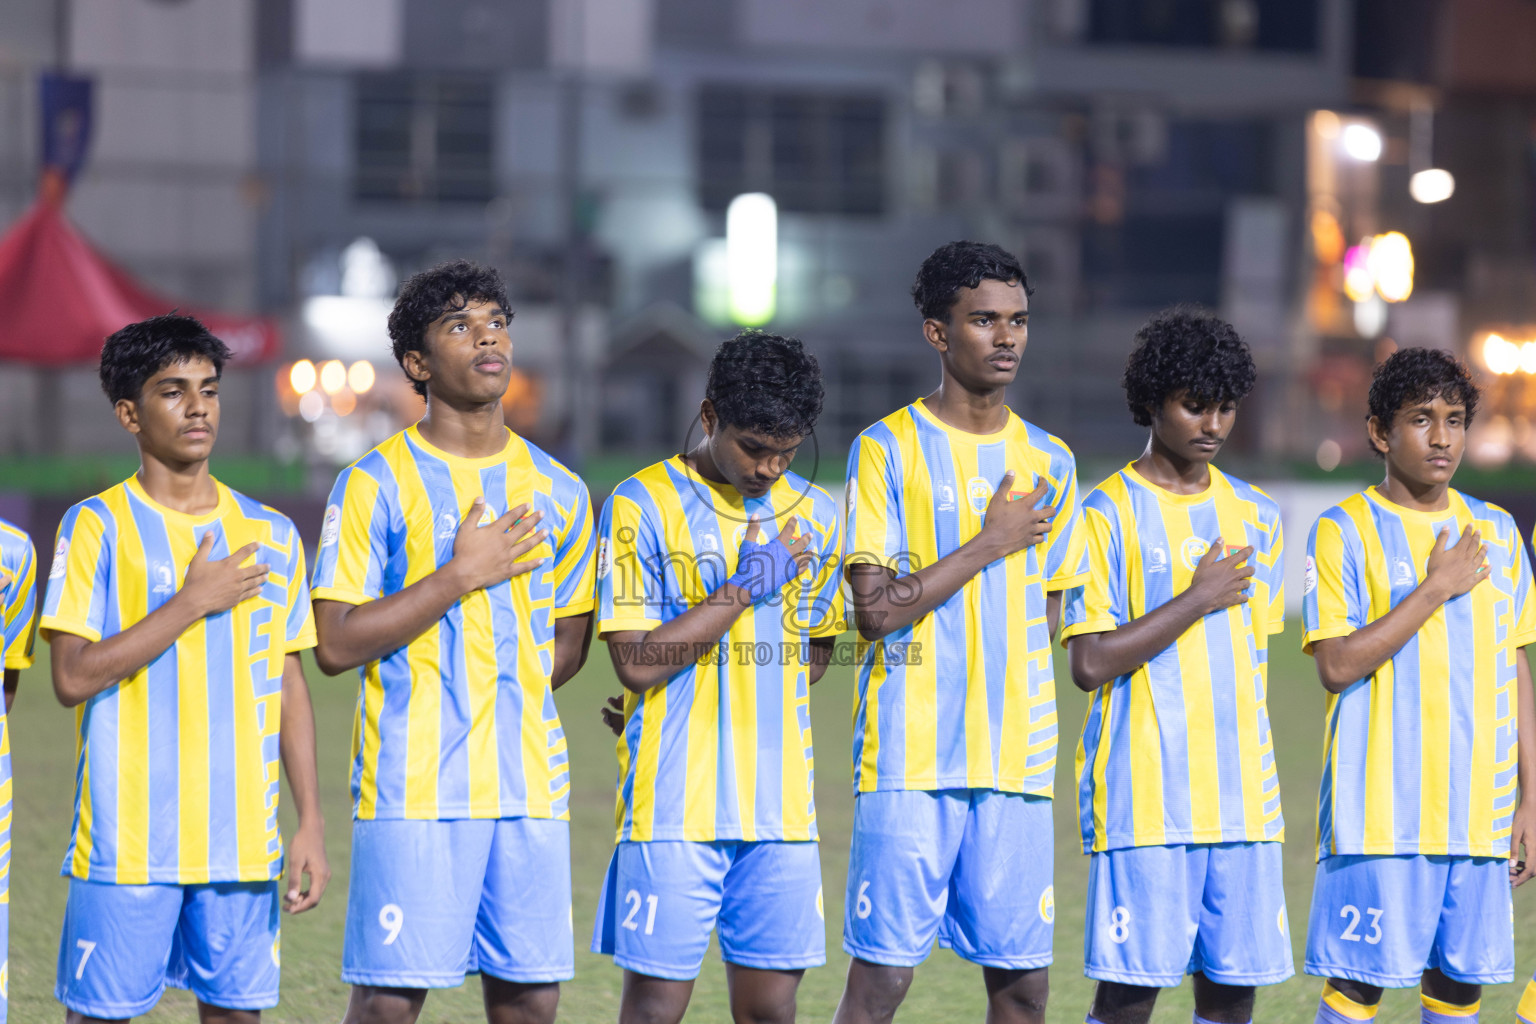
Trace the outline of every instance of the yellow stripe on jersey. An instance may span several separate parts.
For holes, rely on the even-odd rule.
[[[257,881],[275,878],[281,871],[281,841],[277,819],[281,677],[287,655],[315,645],[303,550],[297,531],[285,516],[217,483],[218,503],[209,514],[193,516],[160,506],[132,479],[69,509],[61,525],[41,621],[45,636],[66,632],[95,641],[127,630],[175,595],[203,536],[215,537],[211,557],[217,560],[252,542],[261,545],[253,560],[270,566],[263,592],[226,612],[198,621],[148,666],[79,706],[76,715],[78,774],[74,827],[63,871],[81,879],[128,884]]]
[[[1045,541],[992,563],[936,609],[876,642],[858,642],[859,684],[855,714],[853,773],[857,790],[979,788],[1050,795],[1056,752],[1055,694],[1046,611],[1046,592],[1068,589],[1086,577],[1074,458],[1064,443],[1010,413],[1005,428],[993,435],[973,435],[944,424],[919,400],[864,431],[852,446],[848,465],[846,562],[881,565],[902,578],[947,556],[979,533],[988,501],[1008,470],[1016,472],[1012,490],[1022,496],[1043,481],[1056,516]]]
[[[1092,692],[1077,753],[1080,826],[1085,853],[1131,846],[1282,840],[1283,824],[1266,698],[1268,638],[1283,630],[1283,539],[1278,505],[1260,490],[1212,467],[1209,488],[1195,495],[1174,494],[1144,479],[1131,464],[1107,480],[1083,499],[1090,577],[1068,594],[1063,607],[1063,639],[1118,629],[1160,607],[1190,587],[1196,563],[1218,539],[1228,552],[1253,547],[1250,601],[1205,616],[1147,663]]]
[[[1318,855],[1353,854],[1507,856],[1516,795],[1516,651],[1536,640],[1536,615],[1529,558],[1512,518],[1504,509],[1451,490],[1446,511],[1425,512],[1397,506],[1373,487],[1326,511],[1313,528],[1308,550],[1304,645],[1309,654],[1318,641],[1346,636],[1385,615],[1421,583],[1429,555],[1442,529],[1455,538],[1469,525],[1480,531],[1490,565],[1489,579],[1440,607],[1411,640],[1372,675],[1325,699],[1325,758],[1318,811]]]
[[[475,497],[485,498],[482,526],[522,503],[544,514],[539,524],[550,536],[524,558],[547,560],[538,570],[462,597],[437,623],[409,643],[360,669],[360,689],[352,740],[354,816],[359,819],[567,818],[569,789],[568,752],[550,686],[556,619],[592,611],[595,542],[587,488],[573,473],[541,450],[508,430],[506,447],[497,455],[474,459],[455,456],[430,445],[414,426],[384,442],[340,474],[329,501],[313,581],[312,598],[358,605],[401,591],[449,563],[456,534]]]
[[[779,600],[759,604],[739,617],[711,656],[691,665],[641,695],[625,694],[625,729],[616,748],[621,769],[615,815],[618,840],[808,840],[816,838],[806,645],[812,638],[834,636],[843,629],[838,508],[828,492],[788,472],[763,497],[746,499],[731,486],[706,481],[678,457],[645,469],[619,485],[603,509],[598,576],[598,633],[649,631],[703,601],[735,571],[749,516],[760,517],[760,541],[778,535],[791,515],[817,557],[816,569],[787,587]]]

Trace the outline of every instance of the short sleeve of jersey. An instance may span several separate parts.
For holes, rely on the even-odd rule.
[[[811,589],[813,622],[809,631],[812,638],[835,637],[844,631],[845,606],[842,589],[843,577],[841,566],[842,536],[838,518],[834,512],[831,528],[822,547],[819,562]]]
[[[1051,470],[1056,491],[1053,503],[1055,513],[1050,530],[1042,543],[1041,573],[1047,591],[1066,590],[1086,581],[1089,573],[1088,553],[1081,509],[1079,503],[1075,459],[1066,451],[1054,458]]]
[[[594,594],[596,553],[595,533],[588,491],[585,485],[578,480],[575,485],[576,502],[567,518],[555,549],[555,592],[554,613],[557,618],[585,614],[593,610],[595,602]]]
[[[3,620],[4,669],[24,669],[33,665],[36,617],[36,560],[34,547],[26,537],[18,536],[13,543],[7,543],[3,550],[3,563],[0,568],[0,616]]]
[[[1271,636],[1284,632],[1284,571],[1283,528],[1278,514],[1274,517],[1266,551],[1257,552],[1256,574],[1263,573],[1269,598],[1267,611],[1267,631]]]
[[[1523,647],[1536,642],[1536,595],[1533,591],[1534,582],[1531,564],[1524,544],[1519,541],[1518,530],[1516,530],[1516,546],[1518,550],[1518,559],[1516,567],[1515,594],[1516,599],[1513,646]]]
[[[1081,528],[1088,571],[1087,579],[1065,591],[1062,613],[1062,643],[1077,635],[1113,631],[1128,619],[1123,543],[1118,515],[1112,504],[1106,503],[1107,508],[1091,503],[1083,509]]]
[[[1360,580],[1361,570],[1358,541],[1351,535],[1346,535],[1343,526],[1331,515],[1325,514],[1314,526],[1309,539],[1303,600],[1304,651],[1310,654],[1315,641],[1350,635],[1366,624],[1364,620],[1368,610],[1362,606]]]
[[[597,575],[598,635],[630,630],[648,631],[662,624],[663,570],[665,556],[657,524],[652,522],[638,501],[625,492],[624,484],[605,503],[599,526],[599,549]]]
[[[306,559],[302,543],[297,528],[289,530],[287,609],[284,653],[293,653],[315,647],[317,643],[316,630],[308,587]]]
[[[391,513],[390,492],[373,476],[355,464],[342,472],[333,488],[326,508],[311,589],[311,598],[317,600],[333,600],[355,605],[382,598],[384,571],[388,555],[388,532]]]
[[[111,583],[111,546],[102,517],[95,509],[83,504],[70,508],[60,525],[46,592],[40,627],[46,633],[63,632],[81,636],[93,642],[101,639],[106,626],[107,605]]]
[[[850,452],[846,486],[846,563],[888,564],[904,550],[900,487],[891,451],[873,437],[861,436],[855,440]]]

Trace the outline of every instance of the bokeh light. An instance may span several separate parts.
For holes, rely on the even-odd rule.
[[[345,387],[347,382],[347,371],[345,365],[339,360],[329,360],[321,365],[319,369],[319,381],[320,387],[327,395],[335,395]]]
[[[359,360],[351,365],[347,374],[347,382],[351,390],[359,395],[365,394],[371,390],[375,383],[376,377],[375,370],[371,363],[365,360]]]
[[[317,373],[314,363],[307,359],[301,359],[294,363],[290,369],[289,376],[289,381],[295,393],[304,395],[313,390],[317,381]]]

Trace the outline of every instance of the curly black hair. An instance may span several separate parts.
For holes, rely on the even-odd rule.
[[[445,262],[412,276],[401,288],[388,320],[388,328],[394,356],[403,369],[405,354],[410,351],[425,352],[425,330],[446,313],[463,309],[473,302],[490,302],[511,313],[505,285],[495,268],[481,266],[461,258]],[[418,395],[426,398],[427,385],[412,378],[410,383]]]
[[[1375,417],[1383,431],[1389,430],[1397,413],[1406,406],[1441,398],[1451,405],[1463,405],[1465,409],[1464,425],[1470,426],[1481,394],[1466,366],[1443,350],[1415,347],[1397,350],[1375,369],[1368,395],[1368,419]],[[1369,442],[1370,450],[1381,459],[1386,455]]]
[[[216,375],[221,376],[225,364],[233,356],[228,347],[203,324],[193,317],[171,313],[128,324],[109,336],[104,342],[99,362],[99,377],[102,390],[114,405],[121,400],[138,401],[145,382],[165,367],[199,357],[207,358],[215,367]]]
[[[824,392],[821,372],[816,358],[806,351],[801,341],[749,329],[722,343],[712,359],[705,392],[722,426],[728,425],[776,438],[804,437],[811,434],[823,405]]]
[[[1154,314],[1136,333],[1134,347],[1127,360],[1121,383],[1135,424],[1150,427],[1153,413],[1171,396],[1183,391],[1201,403],[1239,402],[1250,393],[1256,381],[1256,368],[1249,350],[1232,325],[1203,308],[1179,305]]]
[[[975,288],[987,279],[1021,284],[1027,296],[1033,293],[1021,264],[1014,256],[996,245],[965,241],[954,241],[939,247],[925,259],[910,290],[913,300],[924,319],[946,321],[960,288]]]

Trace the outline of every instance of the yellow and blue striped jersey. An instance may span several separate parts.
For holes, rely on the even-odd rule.
[[[944,424],[919,400],[865,430],[852,445],[848,464],[846,562],[884,565],[905,576],[948,556],[979,533],[987,504],[1006,471],[1015,470],[1014,493],[1031,492],[1043,479],[1056,516],[1044,541],[992,563],[933,611],[874,642],[859,641],[853,764],[856,791],[976,788],[1051,795],[1057,744],[1057,715],[1045,594],[1081,583],[1087,570],[1074,456],[1064,443],[1010,412],[1006,426],[994,435],[974,435]]]
[[[604,506],[600,530],[598,631],[602,634],[653,629],[701,602],[735,572],[749,516],[760,516],[759,543],[774,538],[793,515],[816,564],[775,598],[744,611],[711,654],[642,694],[625,693],[625,728],[616,747],[619,761],[616,826],[619,841],[811,840],[817,838],[813,791],[813,759],[805,646],[811,638],[834,636],[842,630],[843,609],[839,566],[840,530],[837,503],[825,490],[788,471],[762,497],[746,499],[733,486],[706,481],[677,456],[647,468],[621,483]]]
[[[1517,785],[1516,651],[1536,640],[1536,615],[1530,563],[1513,518],[1503,509],[1451,489],[1447,510],[1428,512],[1397,506],[1372,486],[1323,513],[1309,537],[1304,602],[1305,651],[1321,640],[1345,636],[1381,618],[1425,579],[1427,560],[1441,529],[1449,529],[1452,544],[1468,524],[1480,531],[1490,567],[1489,579],[1441,606],[1411,640],[1373,674],[1326,698],[1325,752],[1318,811],[1318,857],[1346,854],[1508,856]]]
[[[1190,587],[1195,567],[1218,537],[1228,553],[1251,545],[1249,602],[1208,614],[1145,664],[1092,692],[1076,756],[1080,826],[1084,853],[1136,846],[1283,840],[1280,794],[1266,700],[1268,638],[1283,631],[1283,541],[1279,506],[1262,491],[1211,466],[1209,487],[1197,494],[1174,494],[1144,479],[1131,464],[1110,478],[1084,498],[1083,513],[1091,576],[1069,593],[1063,607],[1063,643],[1077,635],[1112,631],[1150,613]]]
[[[61,871],[79,879],[122,884],[260,881],[279,877],[283,857],[278,822],[281,689],[286,655],[315,646],[301,539],[289,518],[216,482],[219,503],[208,514],[190,515],[157,504],[134,477],[70,508],[60,525],[41,621],[45,637],[64,632],[95,641],[124,632],[174,596],[204,535],[215,537],[210,559],[222,559],[249,543],[261,544],[252,561],[269,565],[268,581],[259,595],[196,623],[144,668],[76,707],[77,785],[71,841]]]
[[[4,520],[0,520],[0,665],[6,670],[20,670],[32,665],[36,615],[36,564],[34,548],[28,536]],[[8,883],[11,845],[10,838],[12,815],[12,783],[8,719],[0,703],[0,905],[9,903]],[[0,943],[0,963],[4,962],[4,946]]]
[[[414,425],[382,443],[340,474],[329,499],[312,584],[312,598],[359,605],[403,590],[449,563],[457,531],[475,497],[485,498],[482,526],[524,502],[544,515],[539,525],[549,536],[523,559],[545,558],[544,566],[503,583],[467,594],[419,637],[360,669],[360,689],[353,726],[351,785],[356,819],[568,818],[568,753],[551,686],[556,618],[589,613],[593,605],[593,528],[587,488],[569,469],[510,430],[502,452],[483,458],[458,457],[430,445]]]

